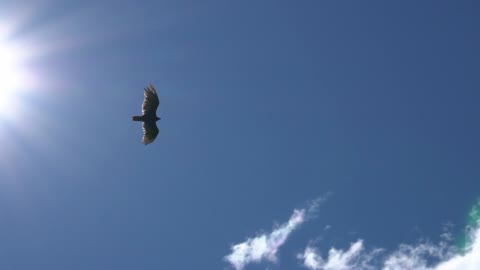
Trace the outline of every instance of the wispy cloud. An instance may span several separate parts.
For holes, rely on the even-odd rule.
[[[261,260],[276,261],[276,254],[280,246],[284,244],[291,232],[295,230],[298,226],[304,222],[305,218],[305,210],[295,210],[288,222],[283,224],[278,228],[274,230],[269,234],[265,234],[252,238],[247,239],[245,242],[237,244],[232,247],[232,253],[226,256],[225,259],[237,269],[242,269],[247,264],[253,262],[260,262]]]
[[[276,255],[279,249],[286,241],[291,233],[299,227],[303,223],[314,216],[319,206],[329,195],[327,195],[310,202],[307,207],[299,210],[295,209],[289,220],[276,228],[270,234],[262,234],[254,238],[249,238],[243,242],[232,246],[230,254],[223,258],[232,265],[237,270],[243,269],[248,263],[257,263],[264,260],[266,261],[275,262],[277,259]]]
[[[406,269],[417,270],[473,270],[480,269],[480,228],[478,228],[469,235],[471,241],[464,254],[454,253],[455,248],[449,245],[448,238],[444,238],[440,243],[434,244],[426,242],[415,245],[401,244],[397,250],[386,255],[382,249],[378,249],[371,251],[366,251],[361,239],[351,245],[347,250],[338,250],[334,248],[330,249],[326,258],[322,257],[318,249],[308,246],[303,253],[298,256],[304,266],[309,269],[314,270],[368,270],[372,269],[395,270],[402,270]]]
[[[434,269],[439,270],[471,270],[480,269],[480,227],[478,227],[476,231],[472,232],[472,236],[469,238],[474,239],[468,248],[467,246],[467,252],[462,255],[456,255],[441,263]]]

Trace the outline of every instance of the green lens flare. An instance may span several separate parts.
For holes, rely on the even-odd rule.
[[[468,225],[473,226],[477,226],[480,220],[480,199],[472,208],[468,216]]]
[[[466,252],[470,246],[472,241],[471,236],[472,232],[479,227],[480,223],[480,198],[472,207],[467,216],[467,221],[466,219],[467,227],[465,233],[465,234],[458,238],[456,242],[457,242],[457,246],[459,250],[462,254]]]

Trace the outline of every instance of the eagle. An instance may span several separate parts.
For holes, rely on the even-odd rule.
[[[146,145],[152,143],[158,135],[159,131],[156,122],[162,118],[157,117],[156,112],[160,102],[157,94],[156,90],[152,84],[150,84],[144,88],[144,100],[142,106],[142,116],[133,116],[132,119],[134,121],[142,121],[143,134],[142,143]]]

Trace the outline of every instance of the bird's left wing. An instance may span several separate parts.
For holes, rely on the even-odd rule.
[[[145,115],[155,115],[160,102],[157,94],[156,90],[152,84],[151,84],[144,88],[144,100],[142,106],[142,114]]]

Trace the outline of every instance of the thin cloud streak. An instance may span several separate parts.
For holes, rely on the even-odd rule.
[[[262,261],[276,262],[277,258],[276,254],[281,246],[285,243],[292,232],[297,229],[300,225],[314,216],[319,206],[328,196],[329,195],[319,198],[310,202],[308,207],[299,210],[295,209],[289,220],[278,227],[268,234],[262,234],[254,238],[249,238],[243,242],[232,246],[230,254],[224,257],[224,260],[231,264],[235,269],[240,270],[250,263],[258,263]]]

